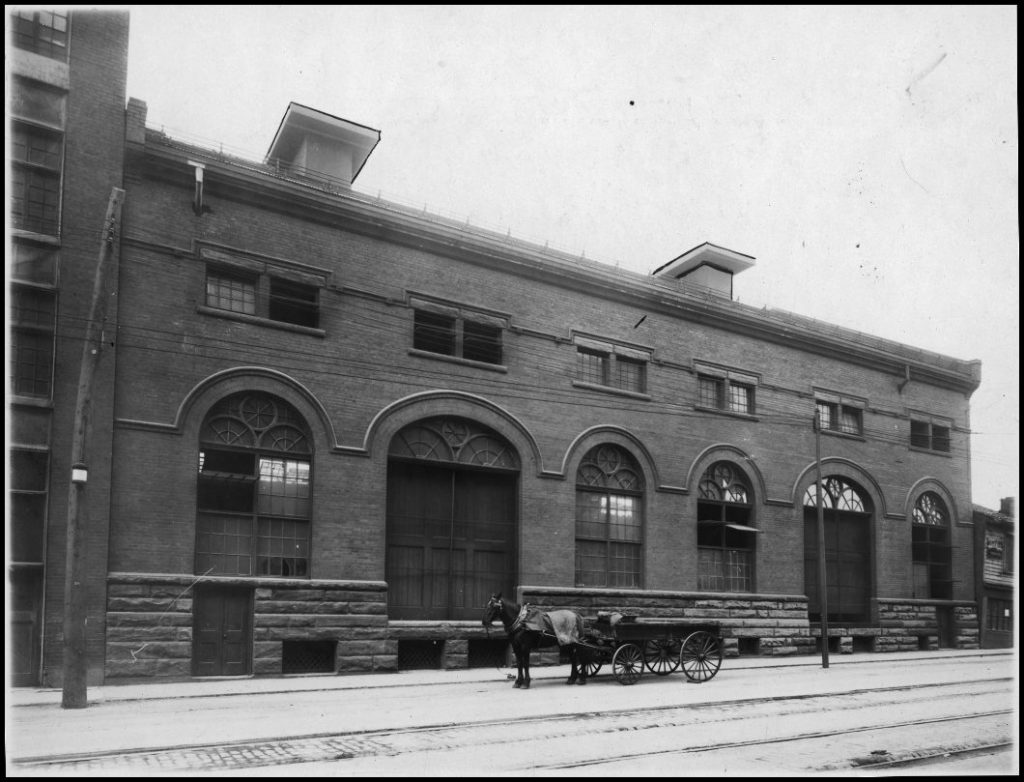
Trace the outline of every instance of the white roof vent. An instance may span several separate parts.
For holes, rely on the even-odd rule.
[[[288,107],[266,156],[266,163],[285,168],[296,175],[348,187],[354,181],[381,137],[380,131],[292,102]]]
[[[652,272],[652,276],[662,279],[676,280],[687,286],[693,286],[731,299],[733,275],[755,265],[755,258],[705,242],[681,255]]]

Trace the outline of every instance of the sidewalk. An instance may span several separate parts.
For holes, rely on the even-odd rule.
[[[261,677],[201,679],[175,682],[108,684],[87,688],[88,704],[108,702],[154,700],[202,697],[401,687],[406,686],[471,684],[515,677],[515,667],[446,670],[419,670],[357,674],[326,674]],[[917,659],[934,661],[945,658],[1015,656],[1014,649],[970,650],[943,650],[934,651],[842,654],[830,653],[829,667],[866,663],[879,664]],[[820,655],[789,657],[746,657],[724,658],[721,670],[790,668],[796,666],[823,667]],[[7,708],[60,705],[63,692],[59,689],[14,688],[6,691]],[[531,667],[531,678],[538,680],[566,677],[568,665]],[[607,675],[603,668],[599,675]]]

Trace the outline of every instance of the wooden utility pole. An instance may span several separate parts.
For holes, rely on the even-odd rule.
[[[87,706],[86,597],[84,565],[86,561],[82,533],[87,521],[84,506],[88,472],[86,464],[86,446],[91,408],[93,383],[103,344],[102,332],[106,311],[105,277],[109,261],[118,251],[121,207],[124,197],[123,189],[113,188],[104,221],[92,297],[83,345],[73,427],[71,481],[69,489],[66,541],[66,561],[63,630],[63,683],[62,708],[83,708]]]
[[[821,423],[820,409],[815,411],[814,428],[816,439],[816,495],[818,554],[818,587],[819,595],[822,662],[822,667],[827,669],[829,665],[829,654],[828,619],[825,544],[824,530],[820,443]]]

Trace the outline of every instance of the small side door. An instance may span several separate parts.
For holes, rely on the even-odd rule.
[[[196,588],[194,604],[193,674],[197,676],[237,676],[251,674],[252,644],[252,590],[243,587],[205,586]]]

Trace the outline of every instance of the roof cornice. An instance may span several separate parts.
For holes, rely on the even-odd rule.
[[[149,131],[146,146],[128,143],[129,152],[143,152],[147,173],[189,187],[192,168],[188,163],[199,158],[205,164],[207,192],[397,243],[476,264],[480,264],[583,291],[643,309],[886,371],[901,380],[907,378],[970,395],[980,384],[980,361],[964,361],[779,310],[761,309],[694,290],[678,284],[571,255],[343,188],[317,187],[259,163],[226,157],[216,152],[181,144]]]

